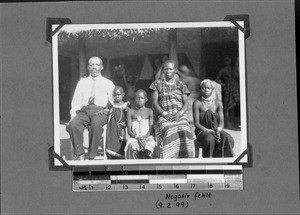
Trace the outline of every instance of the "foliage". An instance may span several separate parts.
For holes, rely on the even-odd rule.
[[[63,42],[69,39],[73,39],[77,40],[79,38],[91,39],[94,38],[104,38],[114,40],[128,39],[128,38],[133,40],[137,39],[148,38],[155,34],[169,30],[170,29],[163,28],[165,29],[153,28],[145,28],[143,29],[96,29],[83,31],[79,31],[69,32],[64,30],[60,31],[58,38],[60,42]]]

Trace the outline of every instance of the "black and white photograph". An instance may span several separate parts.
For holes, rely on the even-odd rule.
[[[52,36],[53,72],[54,129],[54,151],[70,165],[144,164],[176,164],[233,163],[247,148],[246,97],[245,74],[245,53],[244,34],[232,22],[223,21],[219,22],[185,22],[90,24],[66,24]],[[240,160],[247,163],[247,155]],[[59,26],[53,24],[53,31]],[[55,165],[62,165],[57,159]],[[237,23],[243,27],[243,22]]]

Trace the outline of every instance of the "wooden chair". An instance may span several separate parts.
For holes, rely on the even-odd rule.
[[[103,156],[96,156],[95,159],[101,159],[106,160],[107,158],[107,156],[105,152],[106,148],[106,133],[107,125],[104,125],[103,128],[103,132],[101,140],[102,144],[103,142],[103,147],[102,149],[100,145],[98,149],[98,150],[102,150],[104,154]],[[85,153],[86,154],[88,153],[89,143],[89,138],[88,129],[85,129],[83,133],[83,145]]]

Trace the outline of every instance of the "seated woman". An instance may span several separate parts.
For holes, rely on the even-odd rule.
[[[144,107],[147,100],[147,93],[143,90],[138,90],[135,95],[135,104],[132,109],[129,110],[127,114],[127,123],[128,133],[130,137],[127,142],[125,149],[125,159],[143,159],[152,158],[154,150],[156,143],[152,135],[153,131],[153,113],[152,109]]]
[[[224,123],[223,106],[221,101],[213,97],[214,85],[212,81],[208,79],[204,79],[200,84],[202,95],[200,100],[195,100],[193,104],[193,114],[194,122],[196,129],[195,128],[196,141],[195,139],[196,157],[200,156],[199,155],[199,148],[202,147],[203,148],[202,157],[206,158],[209,157],[233,157],[234,155],[232,149],[234,145],[234,141],[231,135],[223,131]]]
[[[164,75],[164,79],[155,81],[151,84],[150,89],[152,93],[153,106],[156,112],[159,114],[157,123],[159,132],[159,136],[162,141],[162,158],[189,158],[194,157],[194,150],[193,135],[188,121],[186,112],[188,103],[187,102],[187,98],[190,93],[186,85],[181,81],[175,79],[175,72],[177,69],[176,62],[169,60],[163,64],[162,70]]]

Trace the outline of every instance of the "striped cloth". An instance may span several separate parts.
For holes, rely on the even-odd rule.
[[[195,151],[194,146],[193,135],[186,114],[183,114],[178,121],[174,122],[167,121],[164,117],[160,116],[158,118],[158,139],[161,140],[162,150],[162,157],[166,159],[171,158],[187,158],[194,157]],[[180,111],[183,106],[183,102],[182,97],[183,94],[189,95],[190,93],[186,85],[182,81],[177,81],[173,84],[169,84],[162,80],[156,80],[151,84],[150,89],[158,92],[158,103],[162,109],[170,114],[175,114]]]

